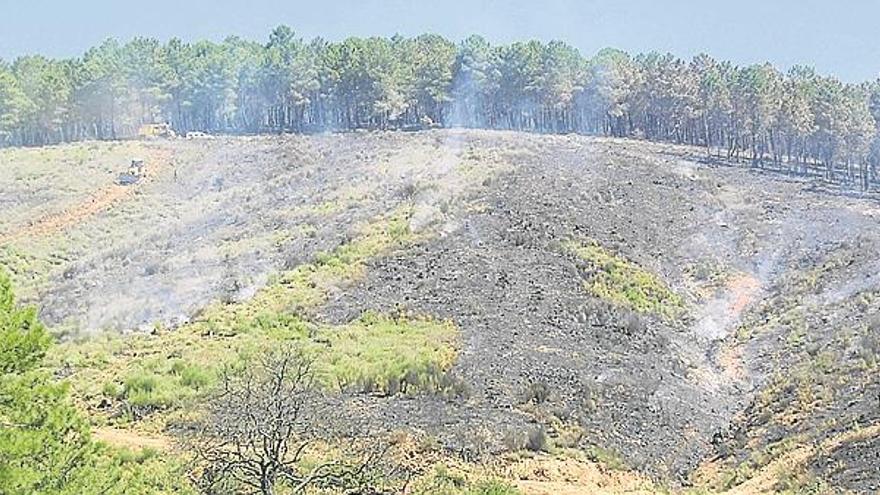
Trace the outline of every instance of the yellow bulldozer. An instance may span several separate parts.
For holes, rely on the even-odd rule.
[[[177,136],[169,123],[155,123],[153,124],[145,124],[140,127],[138,133],[138,137],[142,139],[169,138],[173,138]]]
[[[145,161],[142,159],[133,159],[127,172],[119,174],[117,181],[118,185],[129,186],[138,182],[147,175]]]

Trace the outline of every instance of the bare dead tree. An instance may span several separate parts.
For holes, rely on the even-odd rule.
[[[292,493],[302,493],[309,487],[335,488],[352,493],[371,493],[370,476],[385,454],[386,448],[379,447],[376,442],[368,442],[370,447],[347,453],[357,460],[332,460],[303,468],[303,456],[316,441],[329,440],[335,430],[331,423],[338,420],[326,396],[316,387],[312,360],[295,347],[284,347],[256,360],[240,370],[224,372],[219,390],[208,402],[205,417],[188,430],[186,443],[195,457],[194,481],[206,493],[243,492],[272,495],[280,482]]]

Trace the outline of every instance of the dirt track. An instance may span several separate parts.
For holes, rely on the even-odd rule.
[[[0,245],[17,242],[23,238],[36,238],[49,236],[61,233],[70,228],[89,221],[92,217],[106,210],[115,204],[125,200],[146,184],[169,172],[171,167],[167,150],[156,150],[147,157],[148,171],[142,179],[133,185],[127,186],[116,184],[107,185],[90,193],[88,198],[59,212],[46,215],[29,221],[27,225],[13,226],[8,233],[0,235]]]
[[[38,277],[23,267],[15,277],[45,280],[37,287],[42,316],[55,326],[126,331],[184,322],[212,299],[249,297],[276,270],[296,265],[347,240],[356,225],[407,202],[417,208],[410,227],[431,234],[413,248],[371,261],[364,281],[338,291],[317,317],[344,323],[368,309],[386,312],[401,310],[452,319],[463,331],[463,349],[454,371],[472,390],[469,398],[455,401],[437,397],[360,398],[363,413],[435,433],[450,450],[465,452],[504,449],[505,438],[545,425],[554,441],[601,448],[621,456],[628,465],[660,478],[684,483],[706,459],[719,458],[722,468],[735,467],[753,453],[791,437],[808,445],[844,434],[855,423],[874,428],[880,421],[876,398],[880,386],[874,353],[880,354],[873,318],[880,314],[878,279],[865,275],[880,272],[880,229],[876,197],[851,197],[817,184],[742,167],[703,163],[703,150],[585,137],[439,131],[413,134],[394,133],[225,139],[208,142],[168,142],[161,146],[178,167],[176,176],[164,173],[109,208],[85,209],[86,215],[40,239],[6,239],[16,252],[36,252],[32,266],[49,268]],[[590,295],[583,287],[590,268],[563,247],[570,240],[591,240],[659,277],[685,301],[685,316],[676,319],[640,314]],[[796,468],[867,494],[879,482],[863,452],[876,447],[871,438],[828,446],[838,465],[825,465],[811,449]],[[483,175],[455,165],[467,161],[493,164]],[[550,390],[545,401],[526,401],[534,385]]]

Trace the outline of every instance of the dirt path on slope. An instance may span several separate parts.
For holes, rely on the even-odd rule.
[[[85,222],[93,216],[108,209],[125,198],[132,196],[135,192],[146,184],[152,182],[170,168],[170,153],[166,150],[151,150],[147,158],[148,165],[146,175],[138,182],[129,186],[120,185],[115,183],[98,189],[87,199],[60,212],[46,215],[17,228],[13,228],[9,233],[0,234],[0,244],[4,244],[27,238],[31,238],[49,236],[65,230],[72,226]]]

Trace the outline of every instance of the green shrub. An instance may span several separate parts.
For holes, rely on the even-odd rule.
[[[105,384],[103,391],[107,395],[115,391],[112,396],[124,398],[130,406],[149,409],[166,408],[178,405],[183,401],[195,396],[204,391],[213,383],[214,375],[212,371],[186,362],[178,359],[167,363],[164,367],[151,363],[143,363],[141,368],[129,374],[124,381],[121,393],[113,389],[113,384]]]
[[[125,394],[139,393],[143,393],[147,394],[152,393],[159,387],[159,377],[153,374],[142,374],[138,373],[127,378],[124,387]]]
[[[198,391],[205,389],[212,381],[212,374],[201,368],[193,366],[188,366],[180,372],[180,377],[182,385]]]
[[[451,471],[442,465],[437,465],[430,477],[422,480],[414,486],[412,493],[419,495],[518,495],[519,491],[500,480],[492,479],[486,479],[472,480],[461,473]]]
[[[170,405],[172,401],[163,392],[165,387],[160,385],[161,378],[155,374],[149,373],[137,373],[128,377],[124,383],[124,396],[127,402],[132,406],[145,407],[162,407]]]
[[[102,390],[102,394],[108,397],[115,398],[121,398],[124,394],[124,388],[118,384],[114,382],[108,382],[103,385]]]

